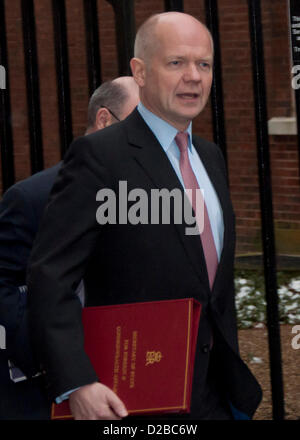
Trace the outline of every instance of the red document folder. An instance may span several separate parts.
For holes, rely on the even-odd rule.
[[[108,306],[88,307],[83,309],[83,323],[85,339],[85,350],[88,355],[100,381],[112,389],[123,401],[129,414],[147,414],[179,412],[189,412],[195,351],[201,308],[201,304],[193,299],[181,299]],[[67,400],[59,404],[52,404],[52,419],[72,418]]]

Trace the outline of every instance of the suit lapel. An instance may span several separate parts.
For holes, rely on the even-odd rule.
[[[127,132],[129,144],[132,146],[132,154],[137,162],[152,181],[156,188],[160,189],[164,188],[171,191],[175,188],[179,188],[184,194],[182,186],[168,158],[163,149],[150,129],[139,114],[136,109],[127,119],[125,125]],[[198,235],[186,235],[185,230],[186,224],[173,224],[178,233],[179,238],[190,261],[201,281],[209,290],[209,284],[205,261],[200,239]]]

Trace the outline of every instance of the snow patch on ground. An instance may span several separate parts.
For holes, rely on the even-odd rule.
[[[239,328],[257,327],[257,323],[266,324],[266,304],[265,295],[262,289],[258,289],[254,279],[236,278],[235,283],[236,295],[235,299],[238,323]],[[290,280],[288,284],[278,286],[277,295],[279,311],[280,323],[291,324],[295,324],[300,323],[300,277],[297,277]]]

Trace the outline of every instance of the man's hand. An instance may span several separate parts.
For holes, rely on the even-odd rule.
[[[115,393],[111,389],[100,383],[92,383],[94,384],[86,385],[81,387],[70,395],[69,402],[71,411],[75,420],[118,420],[128,415],[127,411],[123,403]]]

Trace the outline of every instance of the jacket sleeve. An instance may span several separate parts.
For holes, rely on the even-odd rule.
[[[107,173],[91,147],[91,142],[87,136],[75,140],[68,151],[50,197],[32,253],[28,276],[28,287],[30,294],[30,320],[36,352],[45,370],[49,397],[53,399],[71,389],[97,381],[98,379],[88,357],[84,351],[83,333],[81,315],[81,305],[77,297],[75,289],[84,275],[86,266],[99,238],[100,228],[96,220],[96,192],[107,184]],[[102,148],[97,145],[97,150]]]
[[[5,194],[0,204],[0,324],[3,325],[6,331],[6,347],[4,355],[11,360],[28,376],[34,375],[37,371],[32,354],[28,328],[27,307],[26,270],[34,238],[36,234],[36,221],[35,217],[28,194],[18,185],[10,188]]]

